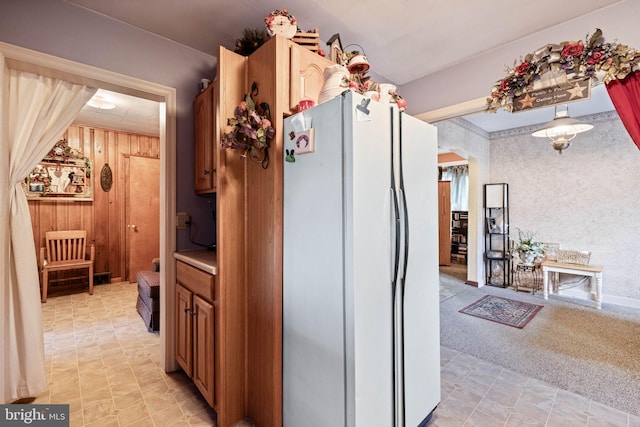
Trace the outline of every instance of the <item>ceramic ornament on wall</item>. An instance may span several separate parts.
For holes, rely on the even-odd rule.
[[[112,171],[108,163],[105,163],[101,170],[100,177],[100,181],[101,187],[104,192],[109,192],[112,186],[113,180]]]

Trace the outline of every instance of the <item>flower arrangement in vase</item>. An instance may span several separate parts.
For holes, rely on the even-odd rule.
[[[518,240],[514,249],[520,254],[521,261],[526,264],[533,264],[536,257],[542,256],[545,248],[543,243],[538,241],[533,232],[518,229]]]

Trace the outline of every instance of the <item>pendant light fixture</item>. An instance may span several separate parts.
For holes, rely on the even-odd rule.
[[[582,122],[578,120],[570,118],[568,108],[565,104],[564,109],[555,107],[555,116],[553,120],[540,129],[534,132],[531,136],[538,137],[546,137],[550,139],[552,147],[561,154],[564,149],[568,148],[571,142],[579,132],[580,133],[591,130],[594,125]]]

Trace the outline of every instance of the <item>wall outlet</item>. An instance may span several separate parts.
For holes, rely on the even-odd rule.
[[[178,212],[176,215],[176,228],[179,229],[185,229],[189,227],[190,222],[190,218],[188,213],[184,212]]]

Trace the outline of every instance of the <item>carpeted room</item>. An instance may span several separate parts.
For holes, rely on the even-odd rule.
[[[572,298],[557,296],[548,300],[543,299],[542,293],[516,292],[512,289],[486,286],[478,289],[464,284],[464,270],[454,267],[443,267],[440,275],[441,345],[498,365],[631,414],[640,415],[640,401],[637,396],[640,385],[640,361],[637,356],[637,351],[640,346],[640,313],[638,309],[604,303],[601,311]],[[459,311],[486,295],[491,295],[543,306],[532,319],[521,329],[464,314]]]

